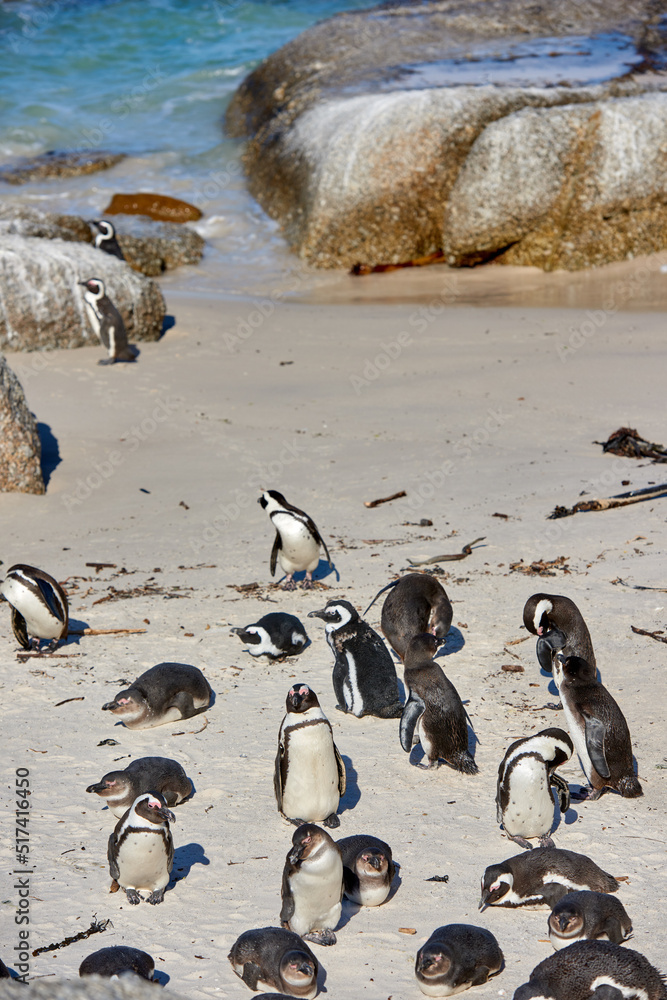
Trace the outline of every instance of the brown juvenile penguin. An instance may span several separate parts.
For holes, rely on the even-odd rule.
[[[118,693],[112,701],[102,706],[102,710],[109,711],[118,716],[128,729],[145,729],[189,718],[206,710],[209,706],[213,692],[202,672],[192,665],[165,662],[158,664],[146,671],[127,689]]]
[[[410,573],[391,583],[378,592],[364,614],[368,612],[377,598],[386,590],[391,589],[383,605],[381,615],[381,629],[390,644],[400,658],[404,661],[409,641],[414,635],[428,632],[440,639],[444,639],[451,625],[453,610],[445,590],[435,577],[426,573]]]

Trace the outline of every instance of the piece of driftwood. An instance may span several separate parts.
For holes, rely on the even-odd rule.
[[[667,639],[664,635],[660,634],[660,629],[653,632],[642,629],[631,625],[631,630],[635,633],[641,635],[646,636],[661,642],[667,643]]]
[[[460,553],[450,554],[445,554],[425,559],[417,560],[409,559],[407,560],[410,565],[415,567],[433,564],[445,561],[457,561],[463,559],[472,554],[473,546],[484,540],[486,536],[477,538],[472,542],[464,545]]]
[[[445,261],[444,254],[441,250],[430,254],[404,262],[372,265],[360,263],[355,264],[351,269],[349,273],[354,276],[362,276],[374,273],[383,273],[411,267],[421,267]]]
[[[647,500],[656,499],[667,493],[667,483],[661,484],[607,498],[586,500],[577,503],[571,508],[556,506],[546,519],[556,519],[572,515],[579,512],[600,511],[625,506]]]
[[[72,697],[61,701],[57,703],[55,703],[54,707],[59,707],[67,703],[75,701],[81,701],[85,700],[83,695],[78,697]]]
[[[626,587],[643,591],[650,591],[667,593],[667,588],[654,587],[639,585],[633,585],[626,582],[619,578],[611,581],[612,584],[617,585],[619,584]]]
[[[62,941],[38,948],[32,951],[33,956],[60,949],[71,944],[88,938],[95,933],[104,932],[111,923],[110,919],[98,921],[94,916],[90,926],[87,930],[65,938]]]
[[[101,569],[110,568],[116,568],[117,564],[106,563],[102,562],[88,562],[85,564],[87,567],[94,568],[98,573]]]
[[[147,629],[142,628],[134,629],[121,628],[111,629],[100,629],[86,628],[81,630],[69,630],[67,635],[78,635],[95,636],[102,635],[125,634],[135,634],[146,633]]]
[[[405,490],[402,490],[386,497],[364,502],[364,506],[368,508],[373,508],[385,503],[392,501],[399,498],[405,497],[407,494]]]
[[[667,450],[663,445],[648,441],[639,435],[636,429],[622,427],[611,434],[606,442],[592,442],[602,446],[604,452],[608,452],[619,456],[635,458],[650,458],[654,464],[667,462]]]

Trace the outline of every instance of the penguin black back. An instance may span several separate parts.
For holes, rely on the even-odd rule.
[[[529,983],[521,986],[514,992],[514,1000],[530,1000],[547,997],[551,1000],[619,1000],[667,1000],[667,991],[664,978],[644,956],[633,950],[606,942],[598,941],[581,941],[553,954],[536,966],[530,975]]]
[[[583,617],[577,606],[570,598],[560,595],[537,593],[528,598],[523,611],[523,621],[526,628],[538,637],[536,649],[537,657],[541,667],[548,672],[552,671],[553,658],[559,650],[565,656],[582,656],[596,669],[596,662],[591,637]]]
[[[559,950],[568,946],[578,940],[593,940],[604,937],[614,944],[622,944],[632,933],[632,923],[620,900],[612,895],[586,890],[567,893],[557,902],[548,919],[548,931],[551,942],[555,949]]]
[[[79,968],[79,976],[97,975],[107,978],[124,975],[130,973],[150,981],[153,981],[154,965],[154,960],[148,953],[129,946],[110,946],[99,950],[87,956],[82,962]]]
[[[202,671],[192,665],[166,662],[155,665],[137,678],[129,688],[118,693],[112,702],[107,703],[101,708],[118,716],[128,728],[136,729],[149,728],[192,717],[206,710],[209,706],[213,693]]]
[[[390,585],[391,589],[383,604],[381,616],[381,629],[390,644],[400,658],[404,660],[410,639],[415,635],[428,632],[443,640],[451,625],[453,613],[451,604],[445,590],[435,577],[426,573],[410,573],[400,578]]]

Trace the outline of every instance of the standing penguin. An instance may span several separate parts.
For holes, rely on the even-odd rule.
[[[126,727],[132,729],[146,729],[192,717],[206,710],[209,706],[213,693],[203,673],[192,665],[166,662],[158,664],[146,671],[125,690],[118,693],[112,701],[103,705],[102,710],[109,711],[118,716]]]
[[[336,841],[342,855],[344,895],[353,902],[366,906],[377,906],[382,904],[389,895],[396,868],[392,858],[392,851],[388,844],[371,835],[359,834]]]
[[[601,893],[588,890],[583,890],[568,893],[557,902],[548,919],[548,934],[553,947],[557,950],[567,947],[576,940],[593,940],[605,937],[614,944],[622,944],[632,933],[632,923],[620,900],[606,893]]]
[[[631,739],[626,720],[620,708],[604,686],[597,679],[595,667],[581,657],[558,654],[555,661],[554,672],[570,734],[580,759],[581,765],[591,786],[586,797],[592,800],[598,799],[606,787],[617,790],[624,797],[633,798],[643,795],[642,787],[634,773]]]
[[[180,764],[174,760],[162,757],[144,757],[131,761],[126,769],[109,772],[102,777],[99,782],[92,784],[86,788],[86,793],[98,793],[114,816],[121,818],[138,796],[150,791],[154,791],[160,793],[169,807],[177,805],[192,794],[193,785]]]
[[[305,822],[322,822],[329,828],[339,827],[340,821],[336,814],[341,796],[345,793],[346,783],[345,766],[333,739],[331,726],[321,708],[316,694],[306,684],[296,684],[289,689],[286,701],[286,714],[280,728],[278,751],[275,764],[274,787],[279,812],[298,827]]]
[[[248,644],[248,652],[253,656],[265,655],[272,659],[276,660],[299,654],[305,649],[309,641],[303,625],[296,616],[283,612],[274,612],[264,616],[257,622],[243,628],[235,627],[230,630],[239,636],[241,641]]]
[[[365,715],[373,715],[383,718],[399,718],[404,710],[400,701],[396,671],[391,657],[381,637],[363,620],[350,602],[342,600],[330,600],[324,609],[310,612],[308,617],[316,617],[325,622],[327,641],[334,655],[333,686],[338,701],[336,708],[359,718]]]
[[[101,365],[113,364],[117,361],[135,361],[138,352],[128,342],[124,322],[117,308],[107,295],[104,282],[99,278],[91,278],[79,283],[85,290],[83,294],[87,314],[93,330],[109,353],[107,358],[97,362]]]
[[[524,606],[523,619],[526,628],[538,637],[536,647],[537,658],[540,665],[545,671],[552,672],[556,654],[560,651],[566,656],[581,656],[596,669],[595,655],[589,631],[579,609],[572,600],[564,596],[539,593],[530,597]]]
[[[418,739],[428,760],[428,765],[420,764],[416,766],[428,768],[438,767],[440,757],[457,770],[471,774],[478,773],[478,768],[468,749],[467,717],[465,709],[455,688],[432,658],[440,642],[434,635],[426,633],[412,637],[408,645],[405,656],[404,680],[409,692],[400,723],[400,739],[403,750],[409,754],[413,744]]]
[[[292,838],[293,848],[288,852],[283,872],[282,893],[281,926],[298,934],[306,940],[328,946],[336,943],[335,928],[340,918],[343,886],[343,865],[341,851],[326,831],[313,824],[307,823],[298,827]]]
[[[474,986],[486,983],[490,977],[500,972],[503,965],[504,956],[493,934],[484,928],[466,924],[450,924],[436,929],[428,940],[418,951],[415,966],[415,974],[420,991],[429,996],[450,996]]]
[[[138,797],[116,826],[109,838],[108,847],[109,868],[112,879],[112,891],[123,888],[130,904],[138,904],[142,898],[137,890],[151,891],[146,901],[154,905],[162,902],[172,869],[174,848],[169,823],[175,816],[167,809],[163,797],[151,793],[147,793]]]
[[[552,784],[556,787],[561,813],[565,813],[569,807],[570,799],[568,783],[560,776],[554,773],[556,768],[568,761],[574,752],[574,747],[568,735],[562,729],[552,728],[511,743],[499,767],[496,798],[498,823],[502,824],[508,838],[528,849],[532,847],[527,838],[538,837],[542,847],[555,847],[550,835],[554,817],[554,803],[551,790]]]
[[[644,956],[633,950],[603,941],[581,941],[553,954],[536,966],[531,973],[529,983],[520,986],[514,993],[514,1000],[616,1000],[667,1000],[667,991],[664,978]]]
[[[545,905],[552,907],[570,890],[590,889],[594,891],[612,893],[618,891],[619,883],[615,878],[601,869],[588,857],[575,852],[553,848],[541,848],[514,856],[501,863],[487,867],[481,879],[482,894],[478,909],[482,910],[491,905],[510,907]]]
[[[0,588],[0,592],[12,608],[11,619],[14,636],[23,650],[39,649],[41,639],[50,639],[49,651],[56,649],[60,641],[66,639],[68,634],[68,600],[62,588],[56,580],[47,573],[35,567],[24,564],[15,564],[9,568]]]
[[[94,238],[94,246],[104,252],[116,257],[121,260],[125,260],[125,257],[117,239],[115,228],[112,223],[107,220],[92,220],[90,224],[94,226],[98,231]]]
[[[328,549],[311,517],[302,510],[290,504],[280,492],[273,490],[267,490],[257,499],[263,509],[267,511],[276,530],[276,537],[271,551],[270,564],[271,575],[275,575],[276,559],[287,576],[282,589],[295,589],[296,584],[293,580],[294,573],[304,571],[306,575],[301,587],[308,589],[312,587],[312,572],[317,568],[319,561],[320,546],[323,547],[330,569],[332,564]]]
[[[451,625],[453,610],[445,590],[435,577],[426,573],[410,573],[391,583],[379,592],[366,610],[365,615],[380,594],[391,588],[390,592],[384,602],[381,615],[381,629],[390,644],[400,658],[404,661],[407,648],[411,638],[415,635],[429,632],[443,641]]]

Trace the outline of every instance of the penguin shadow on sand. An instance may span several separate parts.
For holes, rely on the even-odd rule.
[[[66,639],[57,649],[62,652],[71,646],[78,646],[84,637],[81,633],[87,628],[91,627],[87,621],[78,620],[70,617],[68,623],[68,634]]]
[[[312,579],[313,583],[317,583],[329,576],[334,575],[337,582],[340,582],[340,575],[334,563],[330,566],[326,559],[320,559],[316,568],[312,573]],[[293,579],[299,588],[306,577],[306,571],[298,571],[293,574]],[[285,574],[278,582],[279,586],[283,583],[287,576]]]
[[[339,815],[354,808],[360,800],[361,794],[358,783],[358,774],[352,763],[351,758],[344,754],[340,754],[345,765],[346,777],[346,792],[340,800],[337,812]]]
[[[52,474],[62,460],[60,455],[58,442],[51,430],[50,426],[41,422],[37,422],[37,429],[41,447],[41,455],[40,464],[45,487],[47,488]]]
[[[354,916],[362,910],[366,908],[360,903],[355,902],[343,895],[342,902],[342,910],[340,919],[335,929],[338,931],[347,925]],[[394,861],[395,872],[391,887],[388,895],[381,905],[383,906],[391,902],[398,891],[402,883],[401,873],[400,875],[401,866],[398,862]]]
[[[173,889],[178,882],[188,877],[191,869],[196,863],[207,866],[211,863],[205,854],[204,848],[199,843],[191,843],[175,847],[171,877],[168,887],[169,890]]]
[[[460,651],[466,644],[465,638],[462,632],[455,626],[450,626],[446,636],[444,642],[436,652],[434,659],[445,657]]]
[[[172,314],[167,314],[164,318],[162,327],[160,335],[161,340],[168,331],[176,326],[176,319]]]
[[[169,983],[171,978],[166,972],[156,969],[153,974],[152,982],[156,984],[164,987]]]

